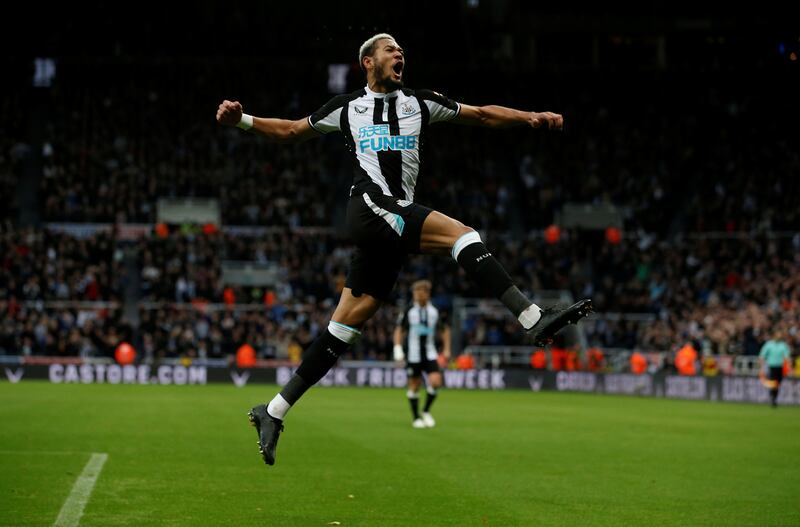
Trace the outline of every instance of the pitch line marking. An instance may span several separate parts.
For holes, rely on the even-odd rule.
[[[108,458],[108,454],[104,453],[93,453],[73,486],[71,492],[64,503],[54,524],[53,527],[76,527],[78,526],[85,507],[90,497],[96,482],[103,467]]]

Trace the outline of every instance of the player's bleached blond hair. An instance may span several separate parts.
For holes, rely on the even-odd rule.
[[[418,280],[412,283],[412,291],[418,289],[422,288],[428,290],[426,291],[431,291],[432,287],[432,283],[428,280],[422,279],[424,280]]]
[[[363,58],[367,56],[371,56],[374,54],[376,43],[380,40],[384,39],[388,39],[395,40],[393,36],[392,36],[387,33],[380,33],[373,36],[368,39],[360,46],[359,53],[359,64],[362,70],[366,71],[363,64]]]

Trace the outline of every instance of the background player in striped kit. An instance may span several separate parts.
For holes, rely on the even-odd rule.
[[[336,96],[310,116],[297,120],[254,117],[244,113],[240,102],[224,100],[219,106],[216,117],[218,123],[254,131],[276,142],[288,143],[305,141],[327,133],[341,132],[355,169],[346,215],[347,232],[356,245],[344,289],[327,329],[306,350],[303,361],[291,379],[269,403],[255,406],[248,415],[259,436],[259,449],[266,464],[274,465],[276,448],[286,414],[308,389],[319,381],[361,334],[359,328],[374,315],[390,294],[408,254],[420,253],[452,256],[488,295],[498,299],[509,309],[537,346],[547,343],[558,330],[587,316],[591,310],[591,300],[582,300],[571,306],[539,308],[514,283],[506,271],[487,248],[476,231],[457,220],[412,201],[414,188],[420,169],[420,150],[425,141],[427,127],[441,121],[494,128],[525,127],[561,130],[564,118],[557,113],[523,111],[495,105],[475,106],[458,103],[430,90],[410,90],[403,86],[404,51],[390,34],[378,34],[365,41],[359,49],[359,62],[366,75],[367,86],[350,94]]]
[[[405,357],[408,376],[408,397],[413,417],[412,426],[416,428],[435,427],[435,421],[429,412],[437,396],[437,391],[442,385],[442,377],[437,360],[436,333],[440,333],[444,358],[450,360],[450,330],[437,309],[430,301],[432,284],[427,280],[418,280],[412,284],[413,305],[408,309],[401,312],[394,333],[394,359],[400,363]],[[422,384],[422,371],[427,374],[427,395],[422,415],[419,411],[419,389]],[[407,354],[404,353],[403,344],[405,340]]]

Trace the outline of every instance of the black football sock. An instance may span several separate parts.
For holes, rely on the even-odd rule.
[[[423,412],[428,413],[436,398],[437,394],[437,390],[429,388],[427,391],[427,396]]]
[[[268,406],[267,411],[270,416],[282,420],[289,409],[306,391],[320,380],[336,363],[340,355],[345,352],[356,339],[360,336],[360,332],[354,328],[331,321],[327,330],[315,340],[304,354],[302,363],[278,395],[274,397]]]
[[[409,401],[412,413],[414,420],[419,419],[419,397],[418,393],[413,391],[409,389],[407,392],[407,397]]]
[[[540,319],[540,309],[524,295],[513,282],[507,272],[486,247],[481,240],[477,232],[472,231],[460,237],[453,246],[452,255],[472,279],[480,285],[486,293],[500,300],[518,319],[527,330],[531,327]]]

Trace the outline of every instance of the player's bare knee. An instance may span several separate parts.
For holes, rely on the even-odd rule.
[[[381,302],[372,296],[364,294],[357,297],[353,296],[348,290],[342,296],[331,318],[335,322],[349,326],[355,327],[359,327],[364,324],[367,320],[373,316],[380,306]]]
[[[453,220],[454,224],[450,230],[450,239],[449,241],[451,246],[455,244],[458,239],[465,235],[476,231],[470,227],[465,225],[457,220]]]
[[[452,228],[457,235],[460,236],[467,233],[475,231],[473,228],[464,224],[460,220],[452,219],[453,223]]]
[[[472,228],[459,223],[460,227],[455,232],[449,244],[451,255],[456,259],[461,250],[468,245],[481,241],[479,233]]]

